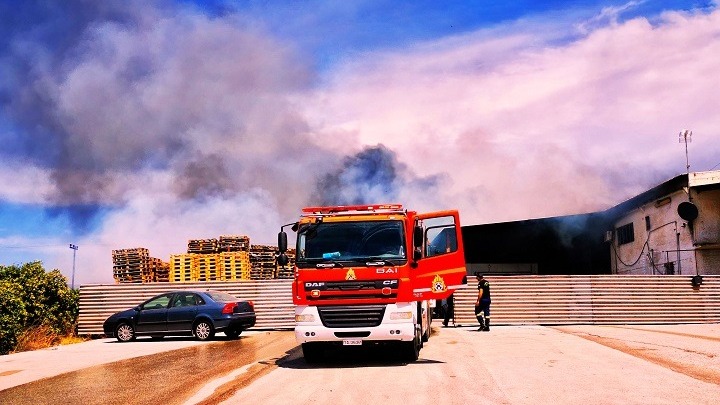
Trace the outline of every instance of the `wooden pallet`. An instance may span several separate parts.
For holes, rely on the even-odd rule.
[[[218,252],[230,252],[249,251],[250,245],[250,239],[248,236],[240,235],[221,235],[218,240]]]
[[[218,240],[214,238],[210,239],[192,239],[188,241],[187,253],[216,253],[218,249]]]
[[[168,275],[169,265],[160,259],[152,257],[150,257],[148,248],[131,248],[129,249],[122,249],[112,250],[113,266],[113,277],[117,283],[136,283],[140,282],[145,283],[161,281],[168,281]]]

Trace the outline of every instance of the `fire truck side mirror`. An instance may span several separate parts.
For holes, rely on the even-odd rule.
[[[280,231],[278,235],[278,249],[280,253],[283,253],[287,251],[287,235],[284,231]]]
[[[424,232],[422,226],[415,226],[413,230],[413,260],[416,261],[420,260],[422,257],[422,248],[423,244]]]
[[[284,253],[280,253],[278,257],[277,256],[277,261],[278,265],[282,266],[286,266],[289,262],[289,259],[286,253],[282,252]]]

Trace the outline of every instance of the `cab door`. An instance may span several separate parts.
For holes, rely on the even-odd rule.
[[[422,252],[415,252],[416,268],[411,268],[413,292],[414,300],[442,299],[446,298],[456,290],[466,283],[467,272],[458,210],[451,210],[416,215],[415,225],[422,229],[422,240],[413,240],[414,246]],[[413,237],[417,238],[421,236],[418,231]]]

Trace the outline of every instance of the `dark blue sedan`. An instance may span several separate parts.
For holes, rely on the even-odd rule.
[[[244,301],[224,292],[208,290],[204,291],[190,291],[182,290],[158,295],[131,309],[119,312],[109,317],[103,324],[105,336],[115,337],[121,342],[131,341],[137,336],[162,337],[168,335],[192,335],[201,340],[211,339],[217,332],[223,332],[232,339],[238,338],[242,331],[255,325],[256,317],[252,301]]]

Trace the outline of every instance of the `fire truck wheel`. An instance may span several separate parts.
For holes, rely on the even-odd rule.
[[[323,353],[323,347],[318,343],[314,344],[310,343],[304,343],[301,345],[304,357],[306,362],[310,364],[315,363],[319,361]]]
[[[404,350],[406,358],[409,362],[413,362],[418,360],[419,356],[420,349],[422,344],[422,340],[419,329],[418,331],[417,329],[415,338],[410,342],[404,342],[405,350]]]

